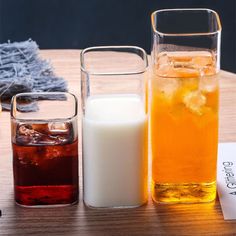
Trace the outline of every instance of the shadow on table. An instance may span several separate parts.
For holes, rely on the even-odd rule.
[[[169,235],[217,235],[225,230],[230,230],[230,226],[224,221],[223,216],[220,205],[217,198],[217,200],[209,203],[185,204],[154,204],[155,210],[157,217],[161,230]]]
[[[56,235],[61,234],[70,235],[74,231],[76,231],[75,227],[77,219],[77,214],[79,206],[75,205],[65,207],[49,208],[25,208],[17,205],[12,201],[8,201],[8,205],[4,206],[2,210],[3,214],[0,220],[1,230],[1,234],[12,235],[24,235],[28,234],[41,235],[55,234]]]
[[[154,225],[158,224],[157,220],[153,225],[152,220],[156,218],[156,213],[152,205],[151,199],[149,199],[148,203],[140,207],[135,208],[115,209],[91,209],[86,207],[84,213],[83,211],[84,217],[84,224],[86,228],[86,232],[90,235],[149,235],[153,235],[153,229],[152,231]],[[159,233],[163,233],[160,230]]]

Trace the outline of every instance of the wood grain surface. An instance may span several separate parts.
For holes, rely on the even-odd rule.
[[[8,112],[3,112],[0,117],[0,208],[2,211],[2,216],[0,219],[0,234],[3,235],[236,235],[236,221],[224,221],[218,200],[212,203],[202,204],[154,205],[150,196],[148,204],[139,208],[131,209],[101,210],[88,209],[83,204],[81,183],[80,186],[80,199],[79,204],[68,207],[58,208],[30,209],[20,207],[14,204],[13,192],[12,155],[10,141],[10,120]],[[236,75],[228,72],[222,71],[220,81],[221,92],[220,127],[220,142],[236,141]],[[58,76],[64,77],[69,82],[69,90],[74,93],[79,97],[80,85],[80,71],[79,50],[48,50],[40,52],[43,57],[51,60]],[[81,170],[80,172],[80,184],[81,182]]]

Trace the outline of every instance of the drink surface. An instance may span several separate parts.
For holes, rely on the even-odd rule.
[[[147,119],[144,110],[144,105],[139,97],[134,95],[101,95],[88,98],[85,108],[85,116],[83,120],[83,136],[84,190],[84,200],[87,205],[94,207],[125,207],[141,205],[147,201]]]
[[[156,64],[153,70],[153,77],[151,81],[151,129],[152,151],[152,172],[154,200],[159,201],[205,201],[214,199],[215,193],[216,167],[218,136],[218,100],[219,92],[217,75],[215,61],[214,57],[208,52],[168,52],[159,54],[156,60]]]
[[[73,137],[75,133],[70,123],[64,123],[54,122],[56,123],[26,124],[15,124],[16,134],[12,144],[13,148],[13,164],[15,191],[15,199],[18,204],[31,206],[36,205],[66,204],[70,204],[77,201],[78,195],[78,143],[77,138]]]

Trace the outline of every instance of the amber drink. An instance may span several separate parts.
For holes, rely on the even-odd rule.
[[[74,118],[62,119],[57,115],[58,119],[40,119],[31,118],[34,112],[27,113],[23,113],[24,119],[18,118],[22,115],[20,111],[15,111],[12,117],[12,139],[13,161],[14,186],[15,200],[17,204],[25,206],[43,206],[68,205],[77,202],[78,198],[78,140],[76,127],[76,121]],[[21,97],[18,94],[15,100],[15,107]],[[40,115],[47,116],[43,111]],[[42,106],[47,101],[41,101]],[[35,113],[40,114],[40,110]],[[32,96],[30,95],[21,95],[23,96]],[[61,101],[56,101],[60,104]],[[50,94],[46,96],[52,96]],[[53,115],[57,113],[56,111]]]
[[[150,104],[151,137],[152,149],[152,197],[155,202],[164,203],[172,203],[177,202],[184,203],[207,202],[214,200],[216,195],[216,170],[218,138],[218,120],[219,94],[218,75],[219,67],[217,55],[216,53],[203,48],[194,50],[194,47],[177,47],[175,52],[173,45],[171,50],[156,51],[155,58],[152,69]]]

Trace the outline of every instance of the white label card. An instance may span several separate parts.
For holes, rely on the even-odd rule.
[[[217,189],[220,202],[223,213],[224,219],[227,220],[231,220],[236,219],[236,143],[220,143],[218,149],[218,156],[217,179]]]

